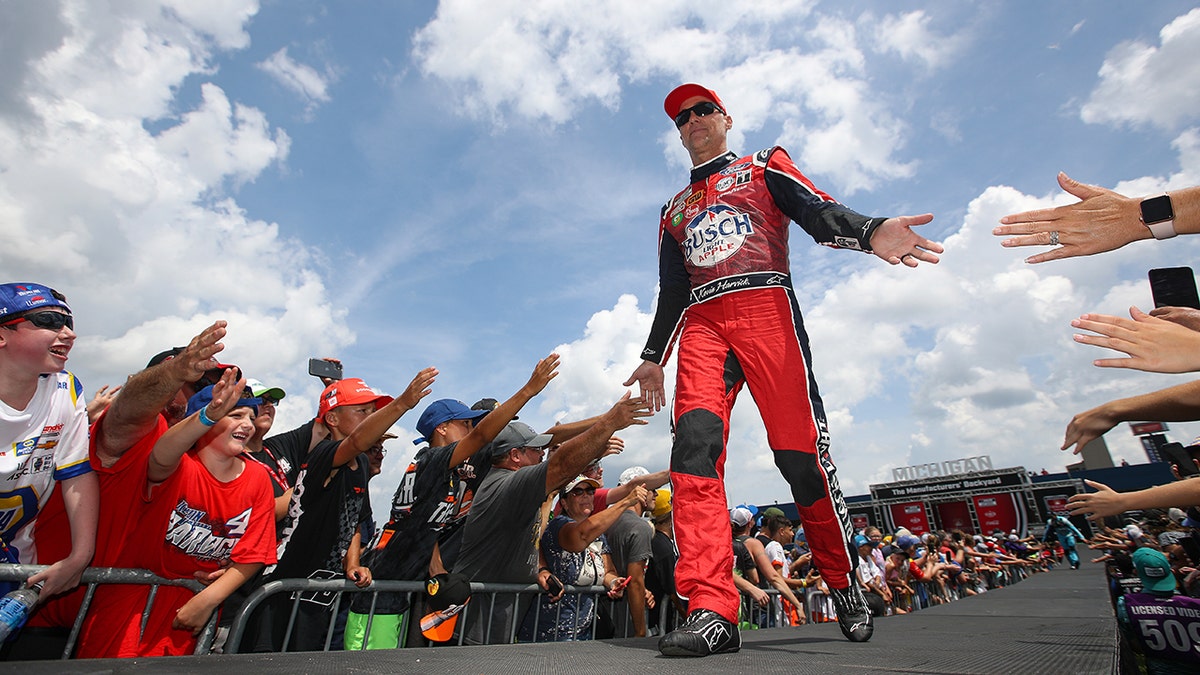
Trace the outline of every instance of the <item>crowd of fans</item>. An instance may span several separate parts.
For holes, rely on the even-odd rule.
[[[687,616],[686,603],[673,591],[675,558],[669,473],[634,467],[606,488],[601,460],[625,447],[617,432],[650,414],[642,400],[626,395],[601,415],[538,432],[515,417],[557,375],[557,355],[539,361],[526,384],[505,401],[484,398],[471,407],[450,398],[425,402],[439,373],[425,368],[394,398],[370,387],[358,377],[325,378],[315,417],[294,430],[273,430],[275,405],[288,394],[218,360],[227,326],[216,321],[184,346],[162,351],[121,387],[103,387],[85,404],[81,385],[64,367],[75,336],[67,298],[33,283],[0,285],[0,363],[3,427],[14,452],[2,454],[7,483],[21,482],[31,496],[21,520],[5,520],[2,530],[6,562],[49,565],[26,580],[41,587],[41,602],[16,641],[5,646],[6,658],[57,657],[84,599],[78,580],[85,566],[147,570],[166,579],[199,580],[204,590],[163,586],[146,617],[147,585],[100,584],[86,611],[74,655],[83,658],[190,654],[200,631],[220,607],[225,625],[254,589],[279,579],[343,579],[368,590],[376,580],[425,582],[426,592],[353,593],[337,604],[331,591],[270,595],[252,616],[236,651],[323,650],[330,624],[338,629],[333,648],[377,649],[445,642],[559,641],[663,633]],[[878,615],[908,611],[1002,585],[1004,568],[1039,569],[1046,564],[1037,544],[1011,536],[971,538],[959,532],[916,536],[904,530],[885,537],[872,527],[855,538],[862,558],[858,578]],[[736,578],[745,598],[745,626],[783,626],[833,618],[833,607],[800,533],[779,510],[738,507],[729,512],[740,562]],[[421,407],[416,426],[424,442],[396,488],[390,513],[377,524],[368,497],[369,481],[380,472],[392,426],[402,415]],[[462,592],[472,582],[538,585],[545,591],[469,604]],[[229,650],[221,635],[214,648]]]
[[[939,531],[915,534],[904,527],[887,536],[873,525],[856,533],[852,541],[858,552],[857,580],[875,617],[902,614],[1000,588],[1036,572],[1048,570],[1064,560],[1065,553],[1056,540],[1042,542],[1033,537],[996,531],[989,535],[969,535],[961,531]],[[829,590],[812,563],[803,530],[796,531],[774,507],[767,509],[757,535],[738,534],[738,524],[750,516],[754,507],[737,507],[730,513],[735,532],[735,552],[761,549],[763,555],[738,566],[738,575],[756,585],[762,578],[758,573],[769,564],[790,590],[773,599],[739,584],[745,596],[743,614],[755,620],[743,621],[743,628],[804,624],[808,621],[834,621],[836,609],[829,599]],[[789,542],[778,558],[771,554],[772,543],[779,543],[783,531]],[[764,545],[760,548],[744,543],[755,538]],[[755,610],[755,606],[771,608],[765,612]]]
[[[218,362],[227,325],[219,320],[183,346],[161,352],[119,388],[102,388],[85,404],[81,383],[64,368],[76,336],[67,297],[39,283],[0,284],[0,539],[4,563],[42,565],[22,583],[40,590],[40,603],[16,639],[3,646],[5,659],[57,657],[84,602],[80,579],[85,567],[143,569],[168,580],[197,580],[204,588],[159,587],[145,616],[149,585],[101,583],[85,611],[74,654],[79,657],[122,657],[190,654],[197,636],[221,607],[227,620],[253,590],[278,579],[346,579],[363,589],[378,580],[425,582],[425,593],[364,593],[335,613],[335,593],[315,591],[272,595],[254,612],[237,651],[322,650],[331,623],[344,633],[335,646],[395,647],[449,639],[466,598],[446,600],[474,582],[539,583],[559,601],[566,585],[605,585],[608,603],[632,597],[631,606],[651,607],[668,592],[645,575],[656,530],[642,513],[669,511],[669,500],[655,491],[667,482],[667,472],[630,474],[611,490],[602,488],[600,457],[623,450],[616,433],[651,414],[642,400],[626,394],[607,411],[586,420],[556,425],[541,435],[515,417],[558,374],[557,354],[539,361],[526,384],[504,402],[486,398],[471,407],[449,398],[425,402],[439,373],[426,367],[394,398],[353,377],[325,378],[315,417],[296,429],[273,433],[275,405],[287,392],[251,378],[238,366]],[[392,425],[420,404],[416,426],[425,444],[407,469],[381,527],[370,510],[367,482],[380,472]],[[470,642],[495,642],[509,624],[526,639],[565,639],[554,632],[519,626],[529,612],[527,597],[489,604],[490,621],[475,615],[460,628]],[[645,635],[645,612],[634,612],[633,632]],[[590,616],[595,604],[576,601],[575,613]],[[498,617],[497,628],[484,636],[474,630]],[[629,614],[607,606],[609,620]],[[563,515],[549,518],[555,500]]]
[[[652,414],[652,404],[627,393],[600,415],[537,432],[516,416],[557,375],[558,355],[539,361],[526,384],[506,400],[483,399],[470,407],[451,397],[426,402],[439,372],[424,368],[393,398],[352,377],[326,377],[315,417],[296,429],[271,434],[276,403],[287,393],[217,359],[227,326],[219,320],[182,346],[159,353],[120,387],[103,387],[85,404],[82,384],[64,368],[76,336],[70,307],[64,295],[34,282],[0,285],[0,563],[41,564],[23,583],[41,590],[41,601],[16,640],[4,645],[4,658],[58,657],[85,599],[80,577],[86,567],[145,569],[165,579],[197,580],[204,590],[163,586],[147,612],[148,586],[102,583],[86,611],[75,652],[78,657],[125,657],[188,654],[219,607],[227,620],[255,588],[283,579],[345,579],[364,590],[377,581],[424,582],[424,593],[357,593],[343,608],[337,593],[314,590],[272,595],[254,612],[239,645],[214,644],[214,650],[263,651],[323,649],[331,625],[339,632],[333,647],[378,649],[458,640],[474,644],[522,640],[571,640],[666,632],[688,615],[686,605],[673,591],[674,548],[668,471],[629,470],[612,489],[604,487],[600,460],[624,448],[615,434]],[[1200,522],[1200,460],[1176,464],[1177,483],[1119,494],[1099,483],[1071,500],[1071,512],[1099,519],[1142,509],[1141,521],[1098,533],[1088,545],[1104,550],[1121,625],[1151,671],[1199,661],[1200,622],[1197,526]],[[868,528],[853,536],[859,559],[856,578],[875,616],[898,614],[986,591],[1065,560],[1075,568],[1078,533],[1066,518],[1055,517],[1040,541],[1014,533],[894,532]],[[802,536],[781,512],[731,509],[736,584],[743,597],[743,629],[830,620],[835,610]],[[1096,364],[1176,373],[1200,369],[1200,309],[1162,308],[1127,319],[1086,314],[1073,325],[1098,335],[1077,335],[1077,341],[1122,350],[1130,356]],[[1079,448],[1124,420],[1200,420],[1200,381],[1105,404],[1072,419],[1063,446]],[[995,233],[1019,235],[1004,245],[1043,244],[1039,228],[1058,227],[1046,241],[1063,247],[1030,262],[1101,252],[1145,236],[1133,226],[1108,231],[1102,245],[1071,242],[1086,201],[1125,199],[1109,191],[1088,196],[1078,205],[1006,217]],[[379,473],[393,424],[420,406],[416,427],[425,443],[406,470],[381,527],[370,509],[368,482]],[[487,603],[469,603],[470,583],[538,585],[545,593],[492,596]],[[1195,220],[1189,190],[1179,223]]]

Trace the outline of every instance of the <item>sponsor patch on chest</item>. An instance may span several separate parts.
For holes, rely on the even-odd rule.
[[[698,213],[687,225],[682,235],[681,243],[685,256],[690,264],[701,267],[711,267],[727,259],[736,253],[754,232],[750,216],[724,204],[717,204]]]

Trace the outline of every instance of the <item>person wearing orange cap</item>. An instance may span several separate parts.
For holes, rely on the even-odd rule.
[[[830,458],[826,416],[812,373],[809,346],[789,271],[788,224],[794,220],[820,244],[872,253],[891,264],[912,267],[937,262],[942,246],[915,233],[912,228],[932,221],[932,214],[887,218],[862,216],[840,204],[805,177],[782,148],[772,147],[744,157],[729,151],[726,137],[734,122],[722,100],[710,88],[686,83],[670,92],[663,105],[693,163],[689,185],[663,206],[659,231],[659,300],[643,358],[625,385],[639,384],[641,393],[658,410],[666,404],[662,369],[676,338],[679,348],[673,417],[675,436],[671,465],[677,541],[680,553],[677,569],[678,592],[689,599],[690,619],[659,642],[660,652],[672,656],[702,656],[741,648],[736,624],[738,601],[728,564],[731,543],[723,481],[725,447],[730,411],[743,384],[749,384],[765,424],[775,462],[790,485],[819,569],[833,590],[843,633],[853,642],[869,639],[872,629],[865,603],[850,576],[858,559],[849,539],[853,532]]]
[[[343,556],[354,536],[364,509],[369,508],[366,490],[370,467],[363,453],[378,441],[403,414],[413,408],[427,395],[439,371],[431,367],[420,370],[402,394],[395,398],[376,391],[359,378],[348,378],[332,382],[321,394],[317,419],[329,429],[330,437],[317,443],[305,459],[295,483],[278,548],[278,563],[265,569],[263,583],[277,579],[312,578],[327,579],[355,573],[354,582],[371,583],[363,568],[345,569]],[[322,594],[303,594],[288,643],[290,651],[321,650],[333,617],[331,599]],[[289,594],[277,594],[266,601],[251,632],[254,651],[279,651],[283,646],[294,604]]]

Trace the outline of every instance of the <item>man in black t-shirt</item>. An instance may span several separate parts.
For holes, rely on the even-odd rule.
[[[368,468],[363,452],[380,439],[397,420],[426,396],[438,372],[432,367],[420,371],[401,396],[394,399],[370,388],[358,377],[333,382],[322,392],[317,420],[330,430],[330,438],[320,441],[303,461],[290,502],[278,551],[278,564],[265,570],[263,580],[302,578],[330,579],[343,577],[343,558],[354,535],[366,501]],[[289,642],[289,651],[322,650],[329,623],[334,617],[330,610],[334,594],[304,593]],[[287,594],[277,594],[266,602],[252,631],[255,651],[281,651],[293,601]]]

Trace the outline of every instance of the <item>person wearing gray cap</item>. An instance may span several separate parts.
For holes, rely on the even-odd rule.
[[[583,431],[563,442],[546,463],[542,461],[547,447],[556,439],[549,434],[539,434],[523,422],[511,422],[483,452],[491,452],[492,467],[476,492],[465,525],[462,547],[453,571],[466,576],[473,582],[532,583],[538,580],[536,543],[541,535],[541,508],[547,497],[578,476],[587,465],[605,452],[608,440],[614,433],[635,424],[646,424],[644,418],[650,415],[649,407],[642,398],[632,398],[628,391],[614,406]],[[512,596],[498,595],[495,600],[490,623],[484,613],[487,602],[468,605],[465,641],[472,644],[505,642],[530,605],[528,598],[522,598],[520,603]]]

